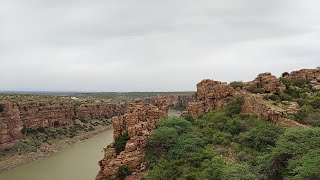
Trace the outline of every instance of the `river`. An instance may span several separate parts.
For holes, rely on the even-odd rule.
[[[113,141],[113,131],[112,129],[100,134],[95,136],[76,144],[72,145],[66,149],[49,157],[38,160],[32,162],[10,170],[2,173],[0,173],[0,180],[94,180],[99,170],[98,161],[102,159],[104,154],[103,149]],[[169,110],[169,116],[179,116],[179,111]]]
[[[104,148],[113,141],[113,130],[108,130],[108,131],[90,138],[79,143],[73,145],[64,150],[49,157],[43,159],[37,160],[32,162],[10,170],[0,174],[0,180],[94,180],[99,170],[98,161],[102,159],[104,154],[102,149]]]

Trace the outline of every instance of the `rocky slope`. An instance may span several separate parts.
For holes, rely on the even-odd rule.
[[[144,156],[149,136],[150,136],[151,132],[155,127],[156,123],[163,117],[167,116],[167,110],[165,105],[161,104],[160,103],[158,107],[150,104],[144,103],[137,99],[127,111],[125,115],[119,116],[113,118],[114,140],[116,140],[123,135],[127,133],[130,139],[126,142],[124,150],[117,154],[115,145],[113,144],[106,150],[104,158],[99,162],[100,168],[99,174],[97,175],[96,180],[113,179],[119,178],[119,170],[121,167],[125,167],[131,170],[132,174],[125,179],[139,179],[138,173],[145,169],[143,164],[141,164],[141,161]]]
[[[283,125],[299,127],[305,127],[303,125],[286,118],[289,115],[297,112],[298,106],[296,102],[287,102],[291,105],[285,108],[276,106],[263,99],[264,95],[277,94],[283,94],[287,87],[277,78],[270,73],[261,73],[253,81],[249,82],[243,83],[243,88],[237,88],[235,89],[229,84],[222,82],[210,80],[204,80],[197,84],[197,90],[195,100],[188,105],[187,111],[182,114],[185,116],[189,115],[194,118],[198,117],[210,111],[222,109],[224,107],[236,96],[241,96],[245,99],[242,108],[243,113],[254,115],[262,119]],[[318,80],[320,77],[319,69],[311,69],[309,70],[305,70],[295,71],[288,75],[288,78],[299,80],[310,81],[315,89],[320,85]]]
[[[107,118],[123,114],[127,108],[127,104],[110,104],[103,101],[95,101],[85,102],[79,101],[75,102],[69,98],[60,98],[47,99],[27,100],[9,100],[1,101],[0,106],[1,106],[0,110],[0,151],[7,149],[13,146],[16,140],[24,139],[25,135],[20,131],[24,128],[29,129],[36,129],[40,127],[47,128],[65,127],[71,125],[74,119],[88,120],[92,118],[103,117]]]

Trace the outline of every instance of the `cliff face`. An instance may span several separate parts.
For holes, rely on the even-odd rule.
[[[245,83],[245,88],[252,88],[257,89],[262,93],[266,93],[283,94],[286,89],[285,85],[275,76],[270,73],[261,73],[252,81]]]
[[[319,89],[320,89],[320,69],[302,69],[300,70],[291,72],[291,73],[286,76],[285,77],[291,80],[298,81],[309,81],[314,88]]]
[[[32,101],[34,100],[18,101],[7,101],[0,103],[1,107],[0,116],[0,152],[13,146],[15,141],[26,137],[20,132],[23,127],[30,129],[37,129],[38,127],[51,128],[68,126],[72,124],[74,118],[80,118],[86,120],[96,117],[104,116],[109,117],[122,114],[125,112],[127,105],[123,104],[109,104],[102,102],[80,102],[81,105],[75,106],[70,99],[64,98],[57,98],[53,100],[40,100]]]
[[[207,112],[218,109],[221,109],[227,105],[229,101],[233,98],[235,91],[231,86],[226,83],[210,80],[204,80],[197,84],[197,90],[194,102],[190,102],[187,109],[188,113],[193,117],[197,117]]]
[[[151,98],[147,98],[142,101],[144,102],[154,104],[158,106],[160,104],[170,107],[170,106],[175,107],[180,105],[185,107],[189,106],[187,105],[194,100],[194,97],[191,95],[167,95],[165,96],[159,96]]]
[[[293,126],[298,127],[304,127],[304,125],[299,124],[294,121],[284,118],[289,114],[293,114],[297,112],[297,103],[292,103],[287,109],[283,109],[279,107],[275,106],[263,99],[263,95],[249,92],[249,91],[237,89],[236,90],[226,83],[210,80],[204,80],[197,84],[196,100],[188,104],[187,112],[184,112],[183,115],[189,115],[196,118],[208,112],[213,110],[217,110],[221,109],[227,105],[235,96],[239,95],[244,98],[244,102],[242,108],[242,112],[248,114],[254,115],[262,119],[283,125]],[[286,88],[283,83],[281,83],[279,79],[269,73],[264,73],[259,75],[255,80],[244,84],[244,89],[247,87],[261,88],[261,93],[270,93],[279,94],[283,93]]]
[[[167,109],[162,108],[152,105],[144,103],[141,101],[135,101],[131,107],[127,111],[124,115],[115,117],[113,119],[114,139],[120,138],[119,137],[127,132],[130,139],[126,143],[125,150],[121,152],[117,156],[115,148],[113,144],[108,148],[103,159],[99,163],[101,169],[100,170],[95,180],[114,179],[118,179],[118,172],[120,167],[123,166],[129,167],[134,172],[125,179],[139,179],[138,173],[144,170],[144,166],[141,161],[145,153],[145,149],[147,145],[148,139],[157,122],[163,117],[167,116]],[[166,107],[161,104],[160,107]]]

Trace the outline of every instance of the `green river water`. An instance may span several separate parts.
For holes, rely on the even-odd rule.
[[[103,155],[103,150],[108,144],[112,143],[113,137],[113,130],[108,131],[103,133],[95,136],[82,142],[73,145],[69,147],[63,151],[46,158],[34,161],[25,165],[15,168],[6,172],[0,173],[0,180],[94,180],[99,170],[98,161],[102,159]]]

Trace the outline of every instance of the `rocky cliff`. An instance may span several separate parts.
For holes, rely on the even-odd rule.
[[[244,88],[254,93],[255,93],[254,91],[261,93],[267,93],[282,94],[286,90],[286,86],[275,76],[270,73],[266,72],[268,73],[262,73],[257,76],[254,80],[246,83],[244,83]]]
[[[145,153],[145,149],[147,145],[148,139],[157,122],[163,117],[167,116],[167,110],[162,108],[163,104],[159,105],[160,107],[153,105],[145,103],[137,99],[127,111],[124,115],[115,117],[113,118],[114,140],[118,139],[122,134],[128,133],[129,139],[126,143],[124,150],[117,155],[116,150],[114,143],[106,150],[104,158],[99,162],[100,168],[99,174],[97,175],[96,180],[113,179],[117,179],[119,175],[119,169],[124,166],[130,169],[133,173],[125,179],[139,179],[138,173],[144,170],[144,164],[141,164],[141,161]]]
[[[207,112],[218,109],[221,109],[227,105],[229,101],[233,98],[235,91],[229,84],[217,81],[210,80],[206,79],[197,84],[197,91],[195,97],[195,101],[189,103],[187,110],[189,114],[193,117],[197,117]]]
[[[21,129],[25,128],[30,129],[36,129],[40,127],[47,128],[52,128],[68,126],[72,124],[74,119],[79,119],[88,120],[92,118],[101,117],[109,118],[114,116],[123,114],[125,112],[127,105],[125,104],[109,104],[102,101],[83,102],[79,101],[75,102],[68,98],[60,98],[47,99],[27,100],[4,100],[0,102],[0,151],[7,149],[13,146],[15,141],[25,138],[24,134],[22,134]]]
[[[320,70],[319,68],[317,69],[303,69],[296,71],[294,71],[285,75],[285,77],[291,80],[296,81],[309,81],[314,88],[319,89],[320,89]]]
[[[286,89],[285,85],[277,78],[269,73],[263,73],[259,74],[257,78],[250,82],[244,83],[243,89],[239,88],[235,89],[229,84],[217,81],[209,80],[204,80],[197,84],[197,88],[196,97],[194,101],[189,103],[187,111],[182,114],[185,116],[189,115],[194,118],[198,117],[210,111],[222,109],[224,107],[236,96],[242,96],[244,100],[242,108],[242,112],[248,114],[254,115],[262,119],[283,125],[293,126],[298,127],[304,127],[304,126],[292,120],[286,119],[286,115],[296,113],[298,104],[294,102],[288,102],[290,105],[286,108],[278,107],[267,101],[263,99],[264,94],[282,94]],[[315,74],[311,77],[314,79]],[[258,91],[251,91],[254,90],[260,90]]]

